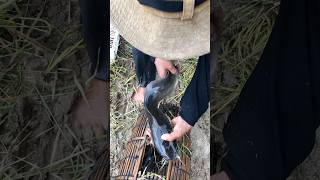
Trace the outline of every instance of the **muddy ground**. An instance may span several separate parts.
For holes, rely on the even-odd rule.
[[[96,157],[106,142],[105,137],[96,138],[91,129],[79,129],[72,126],[70,119],[70,110],[76,99],[81,96],[80,90],[86,88],[86,82],[89,78],[89,69],[88,58],[82,42],[73,51],[63,55],[65,50],[81,41],[80,12],[78,1],[67,1],[63,0],[53,1],[44,1],[40,0],[28,1],[17,1],[17,5],[20,9],[20,16],[43,19],[49,23],[52,29],[50,33],[42,34],[38,32],[31,33],[30,37],[37,43],[36,54],[22,54],[14,59],[18,66],[12,70],[12,74],[18,74],[20,79],[14,79],[17,87],[12,87],[11,91],[16,93],[8,108],[2,106],[0,113],[0,179],[85,179],[93,166]],[[48,67],[53,60],[57,60],[60,56],[62,60],[48,71]],[[10,102],[1,93],[1,105]],[[0,67],[4,70],[5,63]]]

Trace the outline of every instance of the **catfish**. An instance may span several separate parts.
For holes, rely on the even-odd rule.
[[[167,73],[166,77],[155,80],[149,83],[146,88],[144,96],[144,105],[147,112],[148,121],[151,132],[152,140],[153,138],[153,143],[158,153],[166,160],[170,160],[179,159],[179,155],[177,149],[177,145],[176,141],[169,142],[161,139],[162,134],[172,133],[172,126],[168,117],[159,109],[159,105],[160,101],[164,99],[173,92],[177,84],[178,74]]]

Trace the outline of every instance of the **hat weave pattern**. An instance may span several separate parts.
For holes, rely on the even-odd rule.
[[[181,18],[167,18],[161,17],[149,12],[136,0],[111,0],[110,4],[111,14],[111,20],[125,40],[138,49],[149,55],[170,60],[185,59],[200,56],[210,52],[210,6],[209,1],[204,2],[209,4],[200,11],[195,10],[191,19],[185,20],[181,20]]]

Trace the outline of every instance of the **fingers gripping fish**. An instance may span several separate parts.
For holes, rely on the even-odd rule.
[[[162,157],[167,160],[173,160],[179,158],[177,149],[177,145],[175,141],[170,142],[161,139],[161,135],[172,132],[172,127],[170,122],[167,116],[158,108],[160,101],[173,92],[176,86],[177,82],[177,75],[168,73],[166,77],[158,80],[153,81],[148,84],[146,88],[144,101],[144,105],[148,113],[148,120],[154,145],[157,150]]]

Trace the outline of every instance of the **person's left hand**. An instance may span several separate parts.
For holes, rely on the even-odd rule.
[[[178,69],[176,68],[172,62],[172,61],[159,58],[155,58],[154,64],[155,64],[158,74],[161,78],[164,78],[167,74],[168,71],[172,73],[173,74],[174,74],[178,73]]]
[[[172,122],[174,126],[173,131],[169,134],[163,134],[161,137],[161,139],[168,141],[174,141],[174,140],[182,138],[187,132],[191,130],[192,126],[187,123],[181,116],[180,116],[173,118]]]

